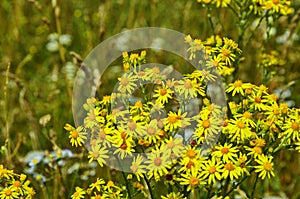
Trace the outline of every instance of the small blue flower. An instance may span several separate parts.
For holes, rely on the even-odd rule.
[[[38,173],[34,173],[33,178],[34,176],[34,179],[40,183],[45,183],[46,181],[45,175],[44,177],[43,175]]]
[[[72,154],[71,150],[67,149],[63,149],[65,150],[62,150],[62,157],[64,157],[65,159],[65,157],[69,158],[73,157],[73,152]]]
[[[41,162],[44,157],[44,152],[42,151],[33,151],[31,152],[30,152],[25,156],[24,161],[26,163],[31,167],[34,167]]]

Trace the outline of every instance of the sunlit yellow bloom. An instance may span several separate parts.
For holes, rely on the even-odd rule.
[[[75,188],[76,192],[74,193],[73,194],[72,196],[71,194],[71,198],[74,199],[78,199],[85,198],[86,191],[79,187],[77,187]]]
[[[172,132],[178,129],[179,128],[184,128],[189,125],[190,125],[190,118],[185,118],[188,112],[181,114],[181,110],[179,109],[177,113],[175,112],[169,111],[168,116],[168,117],[164,119],[164,124],[165,124],[164,128],[167,132],[168,130]]]
[[[232,140],[236,140],[238,142],[242,141],[243,143],[245,139],[249,139],[253,134],[250,129],[248,125],[246,123],[239,119],[237,120],[231,120],[233,119],[229,120],[229,123],[227,128],[229,129],[229,136]]]
[[[130,169],[133,173],[134,174],[135,174],[139,182],[141,180],[139,179],[145,177],[142,175],[146,173],[146,165],[142,164],[144,163],[144,161],[143,157],[139,154],[138,155],[134,157],[130,167]]]
[[[157,150],[152,150],[152,152],[147,154],[147,161],[145,162],[147,165],[147,169],[149,170],[148,175],[149,179],[153,177],[154,175],[154,179],[157,181],[159,180],[161,176],[163,176],[168,173],[167,169],[170,168],[171,164],[171,163],[169,160],[168,154],[164,153],[163,151]]]
[[[224,161],[222,162],[235,161],[237,157],[238,157],[236,153],[239,151],[237,147],[236,146],[232,147],[233,144],[229,144],[225,143],[224,145],[215,146],[216,151],[212,152],[212,156],[220,158]]]
[[[240,80],[236,80],[234,83],[230,83],[228,88],[226,90],[227,94],[228,93],[232,92],[232,96],[235,96],[236,93],[239,93],[244,96],[244,90],[245,90],[253,87],[252,86],[250,83],[244,83]]]
[[[104,147],[99,144],[96,145],[91,147],[92,148],[89,152],[88,158],[90,159],[89,162],[90,163],[94,160],[96,160],[102,168],[104,163],[105,164],[106,164],[106,160],[105,159],[109,158],[108,154],[108,150]]]
[[[200,173],[195,169],[192,169],[191,172],[189,172],[185,174],[181,174],[182,177],[179,180],[181,185],[187,185],[187,191],[192,190],[193,190],[198,187],[202,185],[206,184],[201,177]]]
[[[82,145],[87,138],[86,135],[87,134],[82,126],[79,126],[78,128],[69,132],[69,135],[70,141],[73,147],[75,145],[76,147],[81,146],[82,146]]]
[[[221,174],[223,170],[223,167],[220,161],[216,161],[215,158],[212,158],[212,159],[205,161],[202,165],[202,167],[203,171],[201,173],[203,178],[208,179],[208,184],[212,184],[216,182],[216,178],[217,180],[221,180],[222,177]]]
[[[173,91],[171,90],[166,86],[163,86],[153,91],[157,94],[152,95],[154,96],[152,97],[157,98],[156,101],[158,103],[163,104],[167,103],[169,99],[172,99],[172,95]]]
[[[184,197],[184,195],[179,192],[178,193],[172,192],[170,193],[165,196],[161,196],[161,199],[186,199],[186,197]]]
[[[249,156],[253,155],[254,158],[259,158],[257,157],[263,154],[262,148],[258,146],[254,146],[253,148],[246,146],[243,147],[248,151],[250,152],[246,154]]]
[[[270,157],[263,155],[257,157],[259,158],[254,160],[259,164],[258,166],[254,166],[255,168],[255,172],[259,173],[259,177],[262,179],[263,179],[267,176],[269,178],[271,178],[271,176],[275,176],[274,172],[273,171],[274,168],[273,167],[274,163],[272,161],[273,157],[271,155]]]
[[[241,176],[242,173],[241,172],[242,169],[234,164],[233,162],[228,162],[224,163],[224,169],[222,175],[223,179],[227,179],[229,176],[230,180],[237,179]]]
[[[136,83],[134,82],[137,80],[136,76],[134,76],[132,72],[127,72],[129,73],[126,73],[119,78],[118,79],[119,82],[118,91],[122,93],[127,93],[131,94],[137,87]]]
[[[164,146],[165,153],[169,154],[170,159],[176,159],[181,156],[184,151],[184,147],[183,140],[182,138],[177,138],[173,139],[173,137],[169,137],[171,138],[165,140],[165,145],[161,145]]]

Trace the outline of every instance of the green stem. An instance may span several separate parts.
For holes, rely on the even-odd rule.
[[[251,195],[251,199],[254,199],[254,194],[256,186],[258,179],[258,174],[256,174],[255,180],[252,191]]]
[[[10,137],[10,133],[8,117],[8,107],[7,90],[7,86],[9,82],[8,75],[9,77],[10,63],[8,63],[6,73],[6,77],[4,87],[4,110],[3,112],[5,121],[6,135],[6,140],[5,142],[7,150],[7,163],[8,165],[12,165],[11,162],[11,154]]]
[[[147,174],[142,174],[144,175],[144,179],[148,187],[149,195],[150,193],[150,198],[153,199],[154,198],[153,195],[150,183],[146,175]]]

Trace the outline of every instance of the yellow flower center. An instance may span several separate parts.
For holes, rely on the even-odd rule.
[[[154,163],[156,166],[160,166],[162,163],[162,159],[159,157],[158,157],[154,159]]]
[[[190,158],[194,158],[196,154],[194,150],[190,149],[186,152],[186,155]]]
[[[277,5],[279,2],[279,0],[272,0],[273,4]]]
[[[247,111],[242,115],[246,118],[249,119],[251,119],[251,113]]]
[[[222,49],[221,52],[225,57],[228,57],[230,55],[231,51],[228,49]]]
[[[236,80],[233,85],[234,85],[235,88],[243,86],[242,85],[242,81],[240,80]]]
[[[199,181],[200,180],[194,177],[193,176],[190,180],[189,184],[191,185],[189,186],[194,186],[198,184]]]
[[[209,168],[209,172],[210,174],[214,174],[216,172],[216,168],[213,166]]]
[[[273,113],[275,114],[273,115],[278,115],[280,113],[279,109],[274,109]]]
[[[210,121],[208,120],[204,120],[202,123],[203,128],[209,128],[210,126]]]
[[[147,134],[151,135],[155,135],[153,134],[157,131],[156,130],[155,128],[150,126],[150,127],[147,128]]]
[[[160,95],[163,96],[167,93],[167,89],[166,88],[162,88],[160,91]]]
[[[113,187],[114,186],[114,182],[112,181],[108,181],[107,183],[107,187]]]
[[[127,135],[126,132],[122,132],[121,134],[121,138],[124,139],[128,136]]]
[[[254,98],[255,103],[261,103],[261,98],[257,96],[257,97]]]
[[[262,154],[262,150],[261,147],[255,147],[254,146],[253,151],[258,154]]]
[[[77,192],[74,193],[75,198],[79,196],[79,193]]]
[[[106,138],[106,135],[104,131],[101,131],[99,135],[99,136],[102,140]]]
[[[225,147],[221,149],[222,154],[228,154],[229,153],[229,149]]]
[[[189,161],[187,165],[186,164],[186,168],[190,169],[192,167],[195,165],[193,161]]]
[[[159,74],[160,73],[160,69],[158,67],[154,67],[152,70],[153,73],[155,74]]]
[[[138,167],[136,163],[135,163],[129,168],[134,172],[136,172],[138,169]]]
[[[137,127],[137,126],[135,122],[130,122],[128,126],[129,130],[134,131]]]
[[[246,127],[245,126],[245,125],[243,121],[239,120],[237,123],[237,127],[241,129]]]
[[[219,66],[219,62],[215,61],[213,61],[213,65],[216,67],[218,67]]]
[[[97,195],[93,198],[96,199],[101,199],[101,196],[99,195]]]
[[[171,115],[167,117],[169,118],[168,119],[169,123],[176,123],[177,121],[177,116]]]
[[[172,141],[168,143],[167,146],[169,149],[173,149],[175,146],[175,145],[174,141]]]
[[[184,87],[187,89],[188,89],[192,88],[192,84],[190,80],[188,80],[184,83]]]
[[[299,129],[299,123],[297,122],[293,122],[291,126],[291,127],[294,131],[298,131]]]
[[[99,156],[99,152],[97,151],[93,151],[92,155],[96,160]]]
[[[143,105],[141,101],[137,101],[135,104],[136,107],[141,108],[143,107]]]
[[[264,164],[264,169],[268,171],[271,171],[272,170],[272,166],[271,163],[267,162],[265,163]]]
[[[75,131],[72,131],[71,135],[73,139],[77,139],[79,136],[79,134],[77,130],[73,130]]]
[[[121,144],[120,148],[123,150],[126,150],[127,149],[127,145],[128,144],[125,143]]]
[[[5,191],[5,195],[7,196],[11,196],[12,193],[11,190],[10,191],[9,189]]]
[[[129,81],[130,80],[126,77],[122,77],[120,82],[122,86],[124,86],[128,85]]]
[[[225,165],[225,169],[230,171],[234,170],[234,166],[230,163],[228,163]]]

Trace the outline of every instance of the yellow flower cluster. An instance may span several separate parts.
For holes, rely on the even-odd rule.
[[[284,65],[285,63],[285,61],[284,60],[280,58],[280,55],[278,51],[271,51],[271,53],[270,54],[266,53],[261,54],[260,61],[260,66],[263,67],[268,68],[275,69],[275,67],[279,67]]]
[[[191,54],[190,59],[195,59],[197,51],[202,51],[207,55],[204,60],[206,65],[207,69],[216,69],[219,74],[223,76],[228,76],[234,71],[233,62],[235,62],[237,56],[241,54],[242,51],[238,48],[238,44],[231,39],[225,37],[223,38],[217,35],[209,37],[207,40],[203,41],[196,39],[192,39],[190,35],[185,38],[185,42],[192,46],[188,50]]]
[[[250,8],[250,10],[254,12],[254,14],[262,15],[266,13],[267,12],[269,12],[269,14],[276,14],[278,13],[282,15],[287,15],[293,13],[293,9],[290,6],[292,1],[288,0],[253,0],[249,1],[233,0],[197,0],[197,2],[202,4],[203,8],[204,7],[212,5],[218,7],[216,8],[223,7],[227,7],[236,8],[244,6]]]
[[[92,199],[116,199],[125,198],[123,193],[122,192],[123,190],[119,187],[114,184],[114,182],[110,181],[106,182],[102,179],[101,178],[97,178],[96,182],[91,183],[88,188],[85,189],[78,187],[75,188],[75,192],[71,195],[71,199],[81,199],[86,197],[87,196]]]
[[[148,183],[148,189],[151,189],[151,182],[163,181],[177,188],[161,198],[186,198],[197,190],[210,190],[210,197],[227,196],[235,187],[228,189],[228,183],[241,182],[250,175],[257,175],[261,180],[275,176],[273,159],[277,152],[286,148],[295,148],[300,151],[300,109],[290,108],[285,103],[278,103],[276,95],[268,93],[268,88],[263,85],[258,86],[237,80],[226,87],[229,100],[226,116],[224,112],[225,108],[211,102],[207,94],[207,81],[213,81],[216,77],[204,69],[196,70],[180,79],[169,78],[167,72],[162,68],[154,66],[144,68],[132,61],[128,70],[119,79],[114,92],[109,96],[104,96],[100,101],[93,98],[88,99],[83,108],[88,112],[83,125],[75,128],[68,124],[64,128],[69,131],[71,145],[80,146],[84,143],[90,148],[88,157],[90,162],[97,161],[100,166],[112,163],[112,157],[118,157],[120,162],[120,168],[135,175],[129,176],[136,188],[146,195],[145,188],[140,182]],[[210,38],[206,41],[194,40],[188,35],[185,40],[190,46],[191,59],[196,59],[195,53],[204,48],[208,55],[204,61],[207,68],[215,68],[224,75],[229,70],[236,57],[241,51],[233,40],[216,36]],[[78,187],[72,198],[82,198],[87,194],[94,194],[94,198],[105,198],[113,193],[102,192],[109,190],[103,180],[97,180],[96,184],[91,185],[89,189],[85,190]],[[121,192],[121,188],[115,187],[116,198],[127,198]],[[215,189],[220,185],[224,190]],[[191,109],[187,108],[193,104]],[[142,98],[136,95],[141,94]]]
[[[123,58],[123,67],[125,70],[129,70],[129,69],[131,65],[135,67],[138,65],[140,65],[144,63],[145,63],[145,61],[146,51],[142,51],[140,54],[140,55],[136,53],[133,53],[129,55],[127,54],[129,53],[125,52],[122,54]]]
[[[35,195],[35,193],[34,189],[29,186],[30,182],[25,174],[17,174],[12,170],[10,170],[6,168],[1,164],[0,165],[0,198],[3,199],[23,198],[30,199]]]
[[[251,3],[251,5],[249,7],[255,14],[262,15],[266,13],[267,12],[270,14],[276,14],[287,15],[293,13],[293,10],[290,5],[291,5],[291,1],[289,0],[252,0]]]

